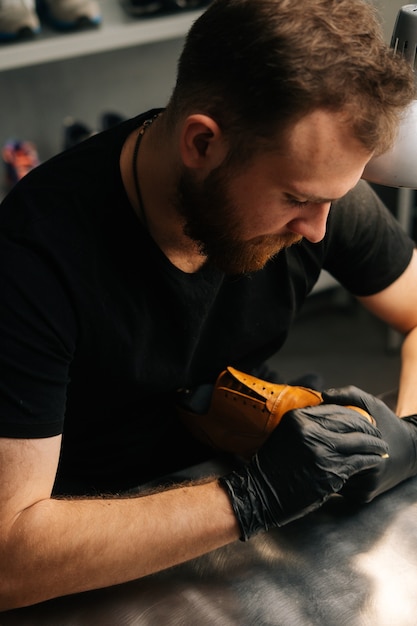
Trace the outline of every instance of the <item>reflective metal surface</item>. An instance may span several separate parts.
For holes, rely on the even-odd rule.
[[[115,587],[58,599],[32,607],[0,614],[0,626],[196,626],[371,626],[417,626],[417,479],[412,479],[367,505],[355,509],[337,496],[319,511],[286,527],[255,537],[247,543],[238,542],[198,559],[151,577]]]

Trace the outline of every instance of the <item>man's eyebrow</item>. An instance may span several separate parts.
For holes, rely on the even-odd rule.
[[[285,194],[287,198],[292,199],[298,200],[303,202],[320,203],[332,203],[339,198],[323,198],[318,196],[296,192],[286,192]]]
[[[304,193],[302,191],[295,188],[288,188],[285,194],[288,198],[297,200],[302,201],[314,203],[331,203],[335,202],[343,197],[348,193],[354,189],[356,185],[353,185],[343,196],[332,198],[326,198],[319,196],[315,196],[314,194]]]

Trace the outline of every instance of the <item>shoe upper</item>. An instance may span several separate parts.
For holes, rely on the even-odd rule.
[[[0,36],[17,35],[22,31],[27,30],[34,34],[40,32],[40,21],[35,9],[35,0],[0,0]]]

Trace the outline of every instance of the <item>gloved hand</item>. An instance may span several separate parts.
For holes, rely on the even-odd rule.
[[[357,473],[378,466],[383,462],[382,455],[386,454],[387,448],[378,431],[369,421],[354,410],[333,405],[321,405],[290,411],[284,415],[280,423],[247,465],[219,480],[228,493],[242,532],[241,539],[246,540],[259,531],[286,524],[316,509],[333,494],[339,492],[348,479]]]
[[[374,419],[383,439],[388,445],[389,458],[384,459],[378,464],[350,478],[342,490],[342,494],[358,502],[369,502],[382,493],[388,490],[408,478],[417,474],[417,416],[412,416],[400,418],[393,413],[383,401],[355,387],[349,387],[326,390],[323,394],[323,401],[334,404],[342,404],[351,403],[365,409]]]

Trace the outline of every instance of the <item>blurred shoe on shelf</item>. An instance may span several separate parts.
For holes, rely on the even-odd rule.
[[[39,165],[40,161],[36,147],[31,141],[11,139],[4,144],[2,151],[2,157],[5,168],[5,178],[6,188],[9,189],[26,175],[30,171]]]
[[[98,125],[98,130],[93,129],[85,123],[75,119],[70,116],[66,117],[63,122],[63,148],[64,150],[68,149],[90,137],[100,131],[106,130],[124,121],[127,118],[116,112],[110,111],[100,114]]]
[[[164,7],[164,4],[163,0],[120,0],[123,8],[125,9],[125,11],[135,17],[140,17],[151,16],[158,13],[162,11]]]
[[[210,3],[211,0],[120,0],[122,5],[127,12],[136,17],[149,16],[160,13],[195,9],[206,6]]]
[[[115,126],[121,123],[126,120],[126,117],[116,112],[110,112],[106,112],[102,113],[100,118],[99,125],[100,130],[106,130]]]
[[[17,40],[31,38],[38,35],[41,29],[39,19],[35,7],[35,0],[0,0],[0,43]]]
[[[188,10],[200,8],[208,5],[211,0],[164,0],[163,2],[165,9],[170,10]]]
[[[37,0],[36,8],[40,19],[44,21],[57,30],[65,31],[74,30],[80,30],[98,27],[102,21],[102,15],[99,3],[95,0]]]
[[[63,149],[66,150],[83,141],[96,133],[97,132],[92,130],[92,129],[82,122],[75,120],[71,117],[65,117],[63,124]]]

